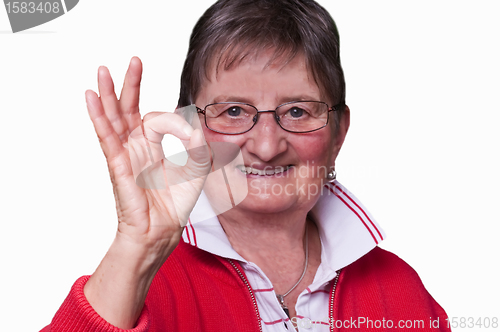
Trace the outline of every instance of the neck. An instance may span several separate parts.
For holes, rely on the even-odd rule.
[[[269,279],[273,285],[276,294],[284,294],[290,290],[303,274],[305,263],[305,230],[308,226],[309,262],[306,275],[294,291],[287,296],[287,301],[298,294],[311,283],[320,262],[321,246],[318,232],[315,223],[307,218],[307,212],[301,215],[297,212],[289,215],[281,215],[274,218],[270,215],[266,214],[251,220],[245,218],[248,214],[237,215],[233,213],[229,215],[225,214],[219,216],[220,222],[234,250],[248,261],[257,265]]]
[[[321,262],[321,243],[318,230],[314,222],[307,218],[307,213],[301,214],[297,212],[276,216],[265,214],[249,218],[247,213],[237,214],[234,209],[219,216],[219,220],[232,246],[242,257],[258,266],[270,280],[276,294],[282,295],[293,289],[283,300],[282,305],[290,318],[295,316],[295,304],[300,293],[313,282],[317,269]],[[296,287],[292,289],[304,272],[305,260],[305,230],[307,226],[308,246],[309,250],[307,268],[305,274]]]
[[[292,257],[302,257],[304,260],[304,248],[303,243],[307,218],[307,213],[300,214],[298,212],[291,215],[273,215],[265,214],[249,217],[248,214],[232,210],[219,216],[220,222],[232,246],[241,256],[247,260],[255,263],[260,266],[258,262],[262,260],[269,261],[281,260]]]

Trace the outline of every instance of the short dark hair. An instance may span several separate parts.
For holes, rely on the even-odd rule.
[[[178,106],[181,107],[193,104],[204,80],[209,79],[210,71],[214,63],[216,72],[221,68],[227,70],[253,54],[269,49],[274,51],[270,61],[283,58],[285,64],[300,53],[304,55],[307,67],[321,91],[333,104],[345,104],[345,82],[339,54],[339,35],[334,21],[327,11],[313,0],[219,0],[208,9],[197,22],[190,37],[189,48],[181,76],[181,86]]]

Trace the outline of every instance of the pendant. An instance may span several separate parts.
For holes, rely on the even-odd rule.
[[[290,318],[288,307],[284,304],[284,296],[282,295],[276,295],[278,300],[279,301],[282,308],[288,317]]]

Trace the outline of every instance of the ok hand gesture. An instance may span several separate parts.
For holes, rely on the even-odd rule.
[[[149,113],[142,120],[139,111],[139,98],[142,64],[135,56],[131,61],[124,82],[120,98],[116,96],[112,79],[107,68],[100,66],[98,74],[99,96],[91,90],[86,92],[87,107],[102,149],[105,155],[113,187],[118,218],[118,230],[115,240],[103,261],[85,287],[85,294],[95,310],[111,324],[124,328],[132,327],[141,311],[148,288],[155,274],[179,242],[183,227],[202,189],[204,177],[210,171],[210,157],[200,129],[193,129],[181,116],[171,113]],[[174,166],[164,158],[161,141],[165,134],[171,134],[184,141],[190,152],[186,166]],[[141,186],[136,182],[139,172],[141,176]],[[168,187],[172,180],[180,184]]]

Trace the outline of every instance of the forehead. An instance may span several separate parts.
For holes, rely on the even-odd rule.
[[[206,103],[225,101],[239,101],[251,103],[263,102],[276,103],[282,103],[297,100],[322,100],[320,90],[308,68],[304,56],[299,53],[292,58],[284,56],[276,58],[272,51],[251,55],[237,61],[233,61],[229,66],[223,61],[213,62],[207,73],[207,78],[203,83],[199,92],[197,100],[203,99]]]

